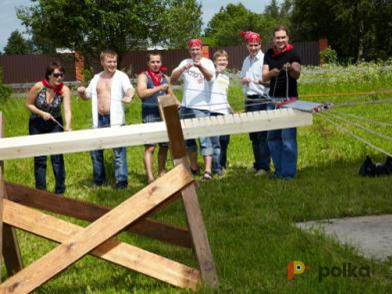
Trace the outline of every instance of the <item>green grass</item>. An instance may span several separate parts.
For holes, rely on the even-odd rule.
[[[295,222],[350,216],[392,213],[391,177],[363,178],[358,176],[358,169],[367,154],[381,161],[382,155],[345,135],[315,114],[313,126],[299,128],[299,164],[298,177],[292,181],[281,181],[257,177],[249,171],[253,161],[250,141],[246,134],[233,136],[228,151],[229,168],[225,177],[203,183],[198,191],[199,198],[220,281],[219,291],[203,289],[199,292],[248,293],[272,292],[277,293],[387,293],[392,285],[391,262],[380,262],[363,258],[353,247],[340,245],[336,241],[321,234],[314,235],[302,232],[294,226]],[[85,257],[61,274],[38,289],[36,293],[178,293],[187,292],[92,257]],[[89,153],[65,154],[67,191],[65,196],[114,207],[146,185],[146,181],[142,158],[144,147],[127,148],[130,187],[124,191],[113,190],[114,178],[110,178],[109,184],[101,188],[93,188],[91,164]],[[28,131],[28,113],[21,99],[7,99],[1,101],[0,107],[6,118],[6,137],[26,135]],[[119,239],[192,266],[196,265],[193,252],[140,237],[121,234]],[[377,84],[364,80],[359,80],[355,83],[340,82],[333,85],[305,84],[300,86],[300,94],[364,91],[390,87],[387,80],[378,80]],[[371,269],[371,278],[325,278],[320,284],[318,277],[318,266],[340,266],[350,262],[354,265],[369,265]],[[23,232],[17,231],[25,265],[29,264],[53,248],[55,244]],[[34,187],[33,159],[6,161],[5,166],[6,180]],[[390,103],[339,108],[333,112],[351,113],[383,121],[391,121],[392,109]],[[91,124],[90,102],[79,101],[74,97],[72,106],[73,114],[73,130],[89,128]],[[185,225],[182,204],[178,202],[158,214],[156,218],[172,224]],[[310,265],[310,272],[295,276],[291,281],[287,281],[287,264],[295,259]],[[235,86],[230,88],[230,101],[235,110],[240,111],[244,108],[241,89]],[[140,122],[140,101],[135,101],[127,111],[127,122]],[[392,153],[392,145],[362,132],[357,133]],[[348,100],[364,100],[386,98],[382,97],[328,97],[328,100],[338,103]],[[109,174],[113,174],[112,151],[107,149],[105,159]],[[48,164],[48,189],[53,191],[54,182],[50,164]],[[381,132],[392,135],[391,131],[386,128],[376,128]],[[63,218],[82,225],[87,223],[68,218]]]

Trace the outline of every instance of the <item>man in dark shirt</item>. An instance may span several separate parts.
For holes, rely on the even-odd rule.
[[[269,95],[276,104],[289,99],[292,100],[296,99],[298,95],[297,88],[297,80],[300,75],[300,59],[294,47],[288,43],[289,38],[287,28],[283,26],[278,26],[274,31],[273,41],[274,47],[268,50],[265,55],[263,67],[263,82],[270,81],[270,88]],[[268,134],[268,143],[275,169],[274,176],[279,178],[288,179],[294,178],[296,174],[297,161],[298,153],[297,149],[296,128],[290,128],[271,131]]]

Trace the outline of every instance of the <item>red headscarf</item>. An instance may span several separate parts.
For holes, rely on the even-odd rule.
[[[149,69],[146,70],[148,76],[152,79],[154,86],[159,86],[163,77],[163,71],[166,71],[167,69],[167,67],[165,66],[161,66],[159,70],[156,72],[154,72]]]
[[[274,47],[273,49],[274,53],[272,56],[274,58],[275,58],[281,55],[286,52],[290,52],[294,47],[292,46],[294,45],[288,44],[281,50],[280,50]]]
[[[47,80],[42,80],[42,85],[43,83],[44,87],[51,89],[53,89],[53,90],[55,94],[60,94],[61,96],[63,92],[62,89],[64,85],[64,83],[62,82],[56,87],[52,87],[48,82]]]
[[[261,42],[261,38],[259,34],[254,32],[248,31],[246,32],[242,32],[240,33],[245,43],[251,43],[255,42],[259,43]]]
[[[201,47],[202,45],[202,41],[199,39],[190,39],[188,42],[188,47],[190,48],[197,47]]]

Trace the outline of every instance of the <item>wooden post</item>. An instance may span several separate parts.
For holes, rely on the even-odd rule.
[[[17,239],[14,229],[10,226],[3,223],[3,199],[7,199],[7,196],[4,178],[4,163],[2,160],[0,163],[0,228],[0,252],[2,252],[7,270],[9,276],[14,274],[21,270],[22,270],[23,266],[21,256]],[[0,138],[4,138],[4,126],[3,115],[0,111]],[[0,271],[0,278],[1,276],[1,269]],[[1,268],[1,262],[0,265]]]
[[[193,243],[194,248],[199,265],[203,280],[207,285],[213,288],[218,288],[218,279],[213,258],[210,247],[207,234],[202,216],[194,183],[181,190],[187,220]],[[183,163],[190,170],[188,159],[186,158],[187,153],[178,110],[176,103],[176,99],[171,95],[159,97],[159,101],[162,106],[169,139],[170,141],[170,148],[174,163],[176,165]]]

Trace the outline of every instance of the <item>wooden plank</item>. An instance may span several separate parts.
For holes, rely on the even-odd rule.
[[[189,184],[193,182],[192,176],[184,165],[179,165],[122,203],[91,224],[83,230],[72,237],[54,249],[50,252],[10,278],[0,285],[0,291],[7,293],[26,293],[32,291],[104,242],[111,238],[130,224],[139,219],[155,207]]]
[[[199,271],[182,264],[163,257],[131,245],[126,244],[114,239],[110,239],[96,248],[91,253],[92,255],[160,280],[182,288],[187,288],[196,289],[197,283],[200,282],[200,275]],[[4,222],[15,227],[56,242],[63,243],[76,234],[82,232],[84,228],[74,224],[67,222],[33,209],[21,205],[9,200],[4,200]]]
[[[128,126],[106,128],[60,133],[56,133],[8,138],[0,140],[0,160],[22,158],[43,155],[59,154],[125,146],[132,146],[169,141],[164,122],[155,122],[157,123],[139,124]],[[189,139],[198,138],[202,136],[215,136],[225,134],[236,134],[304,126],[312,124],[312,114],[300,111],[290,112],[281,112],[284,110],[269,110],[268,118],[260,116],[260,120],[250,121],[242,121],[240,115],[224,115],[225,124],[210,124],[209,118],[201,119],[186,119],[184,122],[185,127],[183,131],[185,139]]]
[[[45,191],[29,188],[18,184],[6,183],[6,187],[8,195],[8,199],[27,206],[39,209],[50,211],[55,213],[80,219],[92,222],[111,210],[109,208],[71,198],[63,197],[58,197],[58,195]],[[128,233],[135,233],[140,235],[187,248],[192,248],[192,241],[188,230],[174,226],[161,223],[151,219],[144,218],[127,227]]]
[[[14,229],[7,224],[3,224],[2,220],[3,206],[3,202],[7,197],[7,193],[5,185],[4,176],[4,162],[0,161],[0,216],[1,223],[0,240],[1,247],[0,251],[3,256],[8,275],[10,276],[16,273],[22,269],[23,265],[18,242]],[[3,115],[0,111],[0,138],[4,138],[4,124]],[[1,267],[1,256],[0,258],[0,269]],[[1,268],[0,270],[0,281],[1,279]]]
[[[189,229],[191,233],[194,248],[199,265],[203,280],[206,284],[213,288],[217,288],[219,284],[214,262],[202,216],[194,184],[191,184],[181,191],[182,196]],[[176,165],[185,165],[189,168],[188,159],[187,161],[185,144],[180,122],[177,108],[172,104],[168,103],[163,108],[166,120],[165,121],[168,132],[173,160]]]

